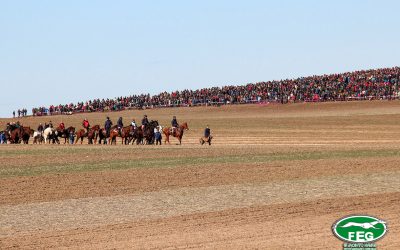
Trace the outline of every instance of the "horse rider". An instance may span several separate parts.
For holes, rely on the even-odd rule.
[[[173,116],[173,118],[171,122],[172,130],[172,134],[175,135],[176,130],[179,126],[178,122],[177,121],[176,116]]]
[[[48,127],[53,128],[53,125],[51,120],[50,119],[48,126]]]
[[[117,122],[118,131],[120,136],[122,135],[123,122],[122,117],[119,117],[118,121]]]
[[[110,135],[110,131],[113,123],[112,122],[108,116],[107,118],[104,125],[106,132],[106,136],[109,137]]]
[[[44,129],[43,125],[41,124],[43,123],[40,123],[37,129],[38,133],[41,134],[43,133]]]
[[[147,115],[144,115],[143,119],[142,120],[142,130],[144,130],[144,128],[147,124],[148,126],[149,121],[148,120]]]
[[[132,119],[131,125],[135,130],[137,126],[135,120],[135,119]]]
[[[209,126],[207,125],[204,131],[204,137],[207,139],[209,139],[211,133],[210,130]]]
[[[90,126],[89,121],[85,118],[82,123],[82,125],[87,131],[88,132],[89,132]]]
[[[59,128],[63,131],[65,128],[65,124],[61,121],[60,125],[59,123]]]

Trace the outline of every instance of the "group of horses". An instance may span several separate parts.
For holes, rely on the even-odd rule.
[[[82,145],[84,139],[87,138],[89,144],[116,144],[117,138],[120,137],[123,144],[155,144],[155,130],[160,127],[158,121],[152,121],[147,124],[148,125],[135,127],[131,126],[127,126],[119,129],[115,124],[108,132],[105,128],[101,128],[100,125],[95,125],[86,130],[87,129],[77,129],[71,126],[66,128],[59,127],[55,128],[49,127],[45,128],[43,132],[34,131],[29,127],[21,127],[13,129],[7,133],[7,140],[11,143],[21,143],[28,144],[30,137],[33,137],[33,144],[40,143],[60,143],[60,138],[64,138],[64,144],[68,142],[71,133],[75,135],[75,145],[79,140]],[[175,129],[168,127],[163,128],[161,132],[164,136],[164,143],[170,144],[170,137],[172,136],[178,139],[180,145],[181,144],[183,135],[185,130],[189,130],[188,124],[185,122]]]

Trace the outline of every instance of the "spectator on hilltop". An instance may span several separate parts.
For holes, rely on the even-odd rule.
[[[338,101],[356,100],[389,99],[398,98],[400,93],[399,87],[400,75],[400,67],[388,68],[370,70],[366,70],[337,74],[303,77],[295,79],[288,79],[277,81],[260,82],[237,86],[228,85],[221,87],[215,87],[192,90],[175,91],[170,93],[166,92],[162,92],[156,95],[144,94],[121,97],[117,97],[113,99],[95,99],[84,102],[66,104],[52,105],[48,107],[40,107],[32,109],[32,115],[38,115],[69,114],[83,112],[114,111],[118,111],[130,108],[148,108],[165,107],[211,105],[257,103],[278,102],[282,104],[292,102],[315,102]]]

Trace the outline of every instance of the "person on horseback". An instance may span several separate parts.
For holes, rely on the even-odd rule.
[[[135,119],[132,119],[131,126],[134,128],[132,129],[136,129],[137,125],[136,124]]]
[[[204,137],[208,139],[210,136],[210,129],[208,125],[207,125],[204,131]]]
[[[106,136],[109,137],[110,135],[110,131],[113,123],[112,122],[108,116],[107,118],[104,125],[106,132]]]
[[[123,122],[122,117],[119,117],[118,122],[117,120],[117,124],[119,135],[120,137],[122,134]]]
[[[43,133],[44,129],[43,125],[41,124],[43,123],[40,123],[37,129],[38,133],[41,134]]]
[[[82,125],[87,131],[88,134],[90,127],[89,121],[85,118],[82,123]]]
[[[59,123],[59,128],[62,130],[66,129],[65,128],[65,124],[61,121],[60,125]]]
[[[144,115],[143,119],[142,120],[142,130],[144,130],[144,127],[148,125],[149,121],[148,120],[147,115]]]
[[[51,120],[50,119],[48,126],[48,127],[53,128],[53,125]]]
[[[172,130],[172,135],[175,136],[176,130],[179,126],[178,122],[177,121],[176,116],[173,116],[173,118],[171,122]]]

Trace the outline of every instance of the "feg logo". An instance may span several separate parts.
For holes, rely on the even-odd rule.
[[[385,235],[387,230],[386,222],[375,217],[359,215],[360,216],[351,216],[345,217],[339,220],[333,224],[332,229],[334,234],[340,239],[347,242],[358,243],[368,243],[377,241]]]

